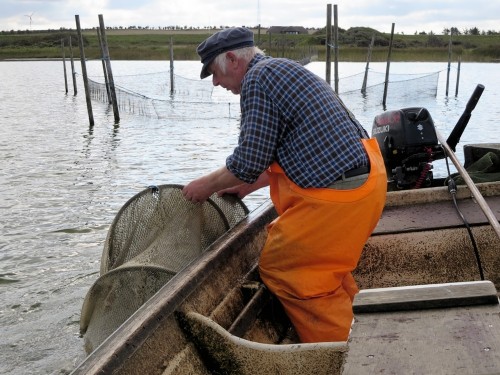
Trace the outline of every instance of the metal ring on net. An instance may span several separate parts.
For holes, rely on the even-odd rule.
[[[156,241],[155,234],[160,233],[164,236],[173,236],[180,233],[184,233],[189,229],[200,229],[192,227],[196,224],[205,225],[204,230],[199,233],[193,230],[192,234],[201,236],[199,245],[206,247],[245,217],[248,213],[248,209],[242,201],[235,196],[227,195],[220,197],[214,194],[202,204],[189,202],[183,197],[182,192],[183,185],[173,184],[167,184],[147,188],[129,199],[118,212],[110,227],[105,243],[103,255],[101,262],[101,274],[124,263],[135,256]],[[165,233],[169,229],[172,233]],[[179,226],[182,222],[184,227]],[[187,223],[186,218],[190,219]]]
[[[129,199],[119,211],[111,224],[104,246],[101,262],[101,274],[85,297],[80,322],[80,331],[84,335],[86,351],[90,352],[97,346],[176,274],[198,257],[216,240],[248,214],[248,209],[242,201],[235,196],[226,195],[221,197],[214,193],[205,203],[193,203],[185,199],[182,193],[183,186],[170,184],[149,187]]]

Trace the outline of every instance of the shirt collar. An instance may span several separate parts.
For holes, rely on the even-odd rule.
[[[254,66],[261,61],[265,60],[270,58],[270,56],[266,56],[261,54],[256,54],[250,62],[247,69],[247,72]]]

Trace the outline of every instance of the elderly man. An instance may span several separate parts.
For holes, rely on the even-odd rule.
[[[238,144],[224,166],[187,184],[183,190],[184,197],[193,202],[203,202],[213,193],[235,193],[242,197],[259,188],[270,185],[270,195],[279,216],[268,226],[268,236],[259,261],[260,276],[269,290],[277,296],[291,320],[302,342],[339,341],[347,340],[353,317],[352,301],[358,289],[351,273],[356,266],[365,243],[379,220],[385,201],[387,181],[384,165],[376,139],[369,139],[366,132],[326,82],[296,62],[287,59],[266,57],[254,44],[253,33],[245,28],[231,28],[216,33],[199,45],[197,50],[202,62],[201,79],[212,75],[213,84],[221,86],[240,96],[241,114],[241,128]]]

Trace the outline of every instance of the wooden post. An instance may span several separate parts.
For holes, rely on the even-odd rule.
[[[114,113],[115,123],[119,123],[120,119],[117,100],[114,82],[111,66],[109,53],[106,35],[104,23],[102,14],[98,16],[103,47],[104,56],[103,57],[106,67],[109,81],[109,85],[111,94],[113,110]]]
[[[71,66],[72,72],[72,78],[74,93],[75,97],[77,94],[76,73],[74,66],[74,61],[72,45],[72,39],[70,34],[69,39],[70,57]]]
[[[269,32],[268,39],[268,50],[271,51],[272,43],[272,37],[271,32]]]
[[[338,63],[339,56],[338,35],[338,19],[337,6],[335,3],[334,8],[334,83],[335,91],[338,95],[339,89],[339,84]]]
[[[91,101],[88,84],[88,80],[86,66],[82,34],[81,30],[80,25],[79,15],[75,15],[76,26],[79,38],[80,53],[80,57],[82,68],[82,74],[84,83],[86,98],[88,113],[90,125],[92,126],[94,125],[94,121],[92,108]]]
[[[68,89],[67,74],[66,68],[65,51],[65,47],[64,38],[62,38],[61,41],[62,57],[64,73],[65,89],[66,94],[68,93]]]
[[[461,55],[460,57],[459,55],[458,60],[457,76],[456,87],[455,96],[458,96],[459,86],[460,75],[461,63]]]
[[[331,22],[332,8],[331,4],[327,4],[327,14],[326,37],[326,68],[325,79],[328,84],[332,83],[331,82],[331,51],[332,27]]]
[[[449,48],[448,49],[448,61],[447,72],[446,91],[446,96],[448,96],[449,86],[450,73],[451,65],[451,57],[452,41],[452,37],[450,32]]]
[[[101,52],[101,61],[103,70],[103,74],[105,83],[106,91],[107,95],[108,103],[112,104],[112,99],[109,86],[109,82],[107,72],[106,65],[104,59],[104,52],[102,40],[100,30],[100,28],[97,28],[97,34],[100,48]]]
[[[173,38],[171,35],[170,40],[170,91],[172,95],[174,92],[174,63],[173,44]]]
[[[390,65],[392,48],[393,44],[394,33],[395,23],[392,23],[391,33],[389,49],[387,61],[386,71],[384,87],[383,100],[382,104],[385,110],[388,89],[389,77]]]
[[[285,56],[285,48],[286,40],[284,32],[283,34],[282,32],[280,40],[281,44],[281,57],[284,58]]]
[[[367,60],[364,77],[362,86],[361,91],[361,93],[366,94],[367,80],[369,68],[369,64],[371,60],[372,48],[373,50],[375,35],[374,37],[374,33],[372,36],[371,43],[370,43],[367,55]]]

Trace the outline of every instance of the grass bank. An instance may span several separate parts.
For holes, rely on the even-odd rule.
[[[169,46],[172,39],[175,60],[197,60],[196,46],[212,33],[206,30],[178,31],[156,30],[107,30],[107,39],[111,58],[115,60],[168,60],[170,55]],[[78,38],[75,31],[35,31],[22,33],[12,32],[0,32],[0,59],[33,59],[58,58],[62,57],[61,40],[65,41],[65,55],[69,56],[68,42],[71,35],[74,57],[79,58]],[[313,55],[322,62],[326,59],[325,33],[323,29],[307,35],[270,35],[261,30],[260,36],[256,30],[256,42],[267,54],[277,57],[286,57],[298,60]],[[450,36],[444,35],[403,35],[397,34],[394,38],[391,61],[448,61]],[[373,35],[375,42],[371,57],[371,61],[386,61],[388,54],[390,35],[367,28],[354,28],[347,30],[341,30],[339,37],[339,61],[366,61],[369,45]],[[452,38],[452,58],[455,62],[459,58],[464,62],[500,62],[500,35],[457,35]],[[100,50],[96,30],[87,30],[83,32],[85,56],[90,59],[100,58]]]

